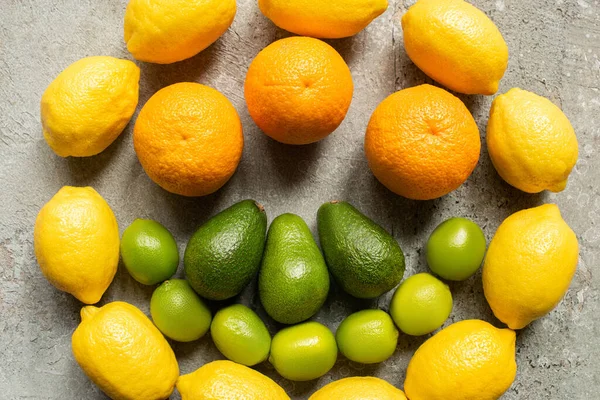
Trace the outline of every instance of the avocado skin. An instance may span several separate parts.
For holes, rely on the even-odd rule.
[[[196,231],[189,241],[184,254],[184,268],[187,279],[194,290],[201,296],[210,300],[224,300],[238,295],[250,282],[258,272],[264,248],[267,225],[267,218],[263,207],[253,200],[244,200],[222,211],[210,219]]]
[[[266,246],[259,277],[259,293],[262,304],[268,314],[276,321],[285,324],[294,324],[305,320],[317,313],[324,303],[327,297],[330,285],[329,275],[325,261],[308,227],[301,217],[293,214],[282,214],[272,222],[268,232]]]
[[[405,267],[404,255],[396,240],[386,231],[347,202],[330,202],[322,205],[319,209],[317,218],[320,241],[328,267],[336,282],[341,286],[344,291],[357,298],[370,299],[378,297],[396,286],[403,278]]]

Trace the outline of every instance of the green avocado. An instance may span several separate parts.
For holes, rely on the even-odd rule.
[[[376,298],[395,287],[403,278],[405,267],[404,255],[396,240],[386,231],[347,202],[330,202],[322,205],[318,212],[318,228],[320,241],[329,270],[342,289],[354,297],[368,299]]]
[[[238,295],[249,283],[258,272],[264,248],[267,223],[267,218],[263,207],[253,200],[244,200],[224,210],[213,217],[198,229],[189,241],[184,254],[184,263],[185,275],[193,289],[202,297],[212,300],[224,300]]]
[[[327,297],[330,284],[329,275],[325,261],[306,223],[299,216],[292,214],[282,214],[272,222],[268,232],[266,245],[259,276],[259,293],[262,304],[268,314],[276,321],[286,324],[294,324],[305,320],[317,313],[324,303]]]

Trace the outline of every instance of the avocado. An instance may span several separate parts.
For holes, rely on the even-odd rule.
[[[200,296],[212,300],[224,300],[235,296],[243,290],[258,272],[264,248],[267,225],[267,218],[263,207],[253,200],[244,200],[224,210],[213,217],[200,227],[190,239],[187,245],[184,256],[184,264],[185,274],[191,286]]]
[[[334,201],[322,205],[318,211],[318,229],[320,241],[328,267],[336,282],[341,286],[344,291],[357,298],[371,299],[379,296],[395,287],[403,278],[405,267],[404,255],[396,240],[386,231],[347,202],[338,202]]]
[[[325,302],[329,289],[330,283],[328,270],[324,259],[308,227],[301,217],[293,214],[282,214],[272,222],[268,232],[266,245],[259,276],[259,293],[262,304],[268,314],[276,321],[286,324],[294,324],[305,320],[315,315]]]

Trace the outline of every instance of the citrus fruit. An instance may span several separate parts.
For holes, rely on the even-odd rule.
[[[168,398],[172,392],[179,375],[179,368],[173,351],[163,336],[147,317],[138,309],[132,305],[122,302],[112,302],[101,307],[87,306],[81,309],[82,321],[73,334],[72,339],[72,348],[75,359],[88,377],[113,400],[152,400]]]
[[[449,218],[434,229],[428,240],[426,248],[427,260],[429,266],[432,271],[444,279],[455,281],[466,280],[478,270],[484,258],[486,247],[486,240],[483,232],[477,224],[465,218]]]
[[[194,56],[215,42],[221,35],[225,33],[233,21],[236,13],[236,0],[130,0],[126,10],[124,24],[124,38],[128,49],[136,59],[143,61],[164,64],[180,61]]]
[[[500,82],[508,65],[508,48],[498,28],[482,11],[467,2],[460,0],[418,0],[404,15],[401,20],[403,29],[404,45],[407,54],[416,65],[431,78],[454,91],[467,94],[477,94],[490,95],[496,93]]]
[[[215,192],[227,182],[235,171],[241,158],[244,143],[241,122],[235,109],[228,99],[216,90],[200,84],[185,82],[165,87],[153,95],[143,107],[135,124],[134,133],[134,147],[141,164],[151,179],[167,191],[186,196],[204,196]]]
[[[452,310],[453,302],[452,296],[448,286],[430,274],[420,273],[407,278],[396,290],[390,304],[390,313],[395,323],[404,333],[415,336],[421,336],[432,332],[441,327],[448,318]]]
[[[545,315],[555,308],[567,291],[576,270],[578,259],[578,243],[576,235],[562,218],[558,207],[552,203],[521,211],[510,216],[500,225],[491,242],[485,260],[483,270],[483,282],[484,294],[496,317],[513,329],[521,329],[533,321]]]
[[[365,152],[371,169],[379,181],[394,193],[414,200],[429,200],[443,196],[456,189],[470,176],[479,159],[481,144],[478,128],[472,116],[464,104],[456,97],[442,89],[426,84],[402,90],[391,95],[378,106],[369,122],[365,139]]]
[[[161,224],[153,220],[137,219],[124,231],[121,242],[121,255],[125,266],[134,279],[140,283],[147,285],[153,285],[165,281],[175,274],[179,261],[179,255],[176,241],[168,230]]]
[[[326,43],[316,39],[305,37],[292,37],[277,41],[263,49],[251,63],[245,81],[245,96],[249,112],[254,121],[265,134],[282,143],[298,145],[316,142],[331,134],[343,121],[349,108],[353,94],[353,83],[350,71],[344,60],[335,49]]]
[[[486,322],[478,320],[466,320],[452,324],[429,339],[420,346],[409,363],[404,384],[404,389],[407,397],[411,400],[449,399],[458,400],[497,400],[510,387],[515,378],[517,366],[515,360],[515,332],[508,329],[498,329]]]
[[[329,372],[336,362],[338,351],[334,334],[325,326],[316,322],[307,322],[282,329],[273,337],[269,361],[281,376],[292,381],[306,381],[318,378]]]
[[[289,397],[281,387],[268,377],[248,367],[230,361],[222,360],[208,363],[192,373],[181,376],[177,382],[177,388],[184,400],[289,400]]]
[[[64,70],[52,81],[43,94],[41,101],[41,119],[44,138],[52,150],[58,155],[64,157],[72,156],[79,157],[93,156],[105,150],[121,133],[132,117],[138,103],[140,70],[133,62],[106,56],[97,56],[79,59]]]
[[[258,4],[263,14],[279,27],[299,35],[334,39],[352,36],[360,32],[376,18],[388,9],[388,0],[333,0],[325,2],[317,0],[259,0]]]
[[[578,143],[576,135],[568,119],[560,109],[548,99],[524,90],[513,88],[493,101],[487,128],[486,138],[489,155],[500,176],[512,186],[529,193],[536,193],[546,190],[559,192],[565,189],[570,174],[578,159]]]
[[[327,384],[312,395],[308,400],[403,400],[408,400],[401,390],[396,388],[384,380],[374,377],[348,377]]]
[[[36,220],[34,230],[34,248],[36,257],[43,274],[56,288],[71,294],[83,303],[94,304],[98,302],[111,283],[117,270],[119,258],[119,235],[117,221],[111,209],[104,199],[91,187],[75,187],[65,186],[59,190],[53,198],[41,208]]]
[[[349,360],[365,364],[370,364],[383,362],[393,355],[397,345],[399,333],[395,326],[393,321],[389,314],[381,310],[363,310],[354,313],[345,318],[336,331],[336,339],[340,352]]]
[[[181,342],[188,342],[196,340],[200,338],[209,330],[211,322],[211,313],[209,309],[199,296],[196,294],[187,281],[180,279],[173,279],[164,282],[155,290],[151,298],[150,307],[152,319],[155,324],[164,335],[174,340]]]
[[[242,365],[252,366],[265,361],[268,357],[271,345],[271,336],[264,323],[256,313],[244,305],[236,304],[220,310],[216,313],[211,325],[211,335],[214,342],[219,351],[229,359]]]

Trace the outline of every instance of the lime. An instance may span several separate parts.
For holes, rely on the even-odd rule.
[[[269,354],[271,343],[271,337],[264,323],[256,313],[244,305],[236,304],[220,310],[215,315],[210,328],[213,341],[221,353],[234,362],[248,366],[253,366],[266,360]]]
[[[334,334],[325,326],[316,322],[307,322],[301,324],[282,329],[273,338],[269,360],[280,375],[287,379],[295,381],[306,381],[318,378],[326,374],[335,364],[338,352]]]
[[[394,352],[397,345],[399,333],[395,326],[393,321],[389,314],[381,310],[364,310],[352,314],[342,321],[336,333],[336,338],[339,350],[345,357],[353,361],[365,364],[379,363],[388,359]]]
[[[486,249],[486,240],[483,232],[479,226],[470,220],[463,218],[451,218],[439,225],[433,232],[428,240],[426,249],[428,265],[434,273],[445,279],[455,281],[461,281],[470,277],[478,270],[482,263]]]
[[[182,342],[188,342],[196,340],[200,338],[208,331],[211,324],[211,313],[209,309],[199,296],[196,294],[187,281],[182,279],[174,279],[163,282],[153,293],[150,304],[150,309],[152,318],[155,324],[164,335],[174,340]]]
[[[168,230],[161,224],[153,220],[137,219],[124,231],[121,241],[121,255],[125,266],[135,280],[146,285],[153,285],[165,281],[175,274],[179,263],[179,254],[176,241]]]
[[[428,334],[441,327],[451,313],[453,304],[452,296],[448,286],[434,276],[427,273],[422,273],[411,276],[407,279],[399,286],[392,299],[390,307],[390,313],[397,326],[405,333],[410,335],[417,336]]]

